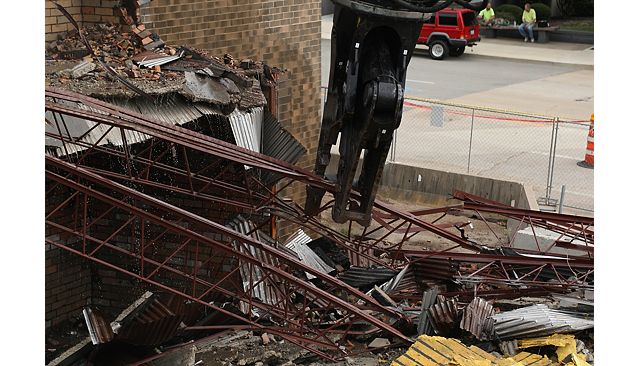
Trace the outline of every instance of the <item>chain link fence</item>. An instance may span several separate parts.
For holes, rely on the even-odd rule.
[[[523,183],[532,188],[542,209],[589,216],[593,214],[593,169],[577,165],[584,160],[589,124],[589,120],[569,121],[554,117],[538,116],[530,114],[406,97],[401,125],[396,131],[388,159],[395,162],[434,169],[513,181]]]

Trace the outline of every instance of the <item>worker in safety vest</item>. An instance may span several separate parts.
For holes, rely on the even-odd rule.
[[[493,25],[495,18],[495,13],[493,9],[492,10],[492,6],[491,2],[488,2],[485,8],[479,12],[478,17],[479,20],[482,25]]]
[[[524,42],[526,42],[530,39],[532,43],[535,42],[533,34],[533,28],[536,23],[536,14],[535,10],[531,8],[531,4],[528,2],[524,4],[524,9],[522,17],[522,24],[518,28],[519,33],[524,37]],[[525,30],[528,31],[528,37],[525,31]]]

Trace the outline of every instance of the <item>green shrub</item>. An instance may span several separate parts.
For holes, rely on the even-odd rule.
[[[534,3],[530,6],[535,10],[537,20],[549,20],[551,16],[551,11],[550,7],[544,4],[540,3]]]
[[[584,1],[577,1],[575,5],[575,15],[579,17],[590,17],[594,16],[594,1],[592,0],[586,0]]]
[[[571,17],[575,16],[580,17],[592,17],[594,14],[594,0],[557,0],[557,5],[560,12],[563,17]]]
[[[497,18],[497,13],[503,13],[501,14],[507,13],[511,15],[513,19],[511,20],[516,20],[517,23],[520,23],[522,18],[523,10],[523,9],[515,5],[508,4],[504,4],[499,6],[495,8],[496,16]]]
[[[527,2],[532,2],[532,0],[508,0],[503,3],[508,4],[510,4],[518,6],[522,8],[524,8],[524,4]],[[551,0],[538,0],[537,3],[542,3],[548,6],[551,6]]]

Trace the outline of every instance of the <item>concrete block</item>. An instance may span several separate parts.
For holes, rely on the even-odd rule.
[[[388,339],[384,338],[376,338],[367,346],[370,348],[375,348],[384,347],[390,345],[390,341]]]
[[[95,70],[96,66],[97,65],[92,62],[86,61],[75,66],[70,70],[71,76],[74,80],[81,77],[94,70]]]
[[[517,231],[513,244],[514,248],[533,250],[546,252],[561,235],[561,234],[548,230],[540,228],[536,228],[534,230],[530,227]],[[584,256],[586,252],[555,247],[547,252],[550,254],[557,254],[577,256]],[[586,245],[585,241],[575,240],[571,244],[580,245]]]

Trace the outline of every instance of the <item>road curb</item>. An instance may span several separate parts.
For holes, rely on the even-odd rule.
[[[583,69],[590,70],[594,70],[594,65],[576,63],[552,61],[538,60],[511,57],[507,56],[493,55],[483,55],[471,53],[468,52],[460,57],[465,57],[470,56],[475,57],[494,58],[498,58],[515,61],[531,63],[548,64],[559,66],[574,66]],[[429,54],[427,50],[416,48],[414,51],[414,55],[429,56]]]

